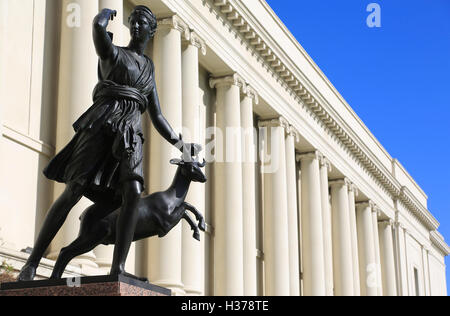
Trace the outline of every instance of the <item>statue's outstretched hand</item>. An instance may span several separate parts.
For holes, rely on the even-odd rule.
[[[185,143],[182,139],[182,135],[180,135],[180,140],[179,144],[181,144],[181,146],[177,146],[179,149],[183,154],[184,159],[187,159],[198,158],[198,156],[201,152],[203,149],[201,145],[193,143]]]

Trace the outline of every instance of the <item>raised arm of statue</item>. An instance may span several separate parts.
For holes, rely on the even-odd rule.
[[[109,9],[103,9],[95,18],[93,24],[93,39],[97,54],[102,60],[112,59],[117,53],[117,48],[113,45],[112,40],[108,33],[106,29],[110,20],[112,21],[117,14],[117,11]]]

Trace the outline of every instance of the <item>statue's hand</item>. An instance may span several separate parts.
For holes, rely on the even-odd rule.
[[[186,154],[190,155],[190,157],[197,157],[202,150],[203,149],[201,145],[197,144],[189,143],[185,144],[184,145],[183,153]]]
[[[106,8],[102,10],[102,15],[103,13],[105,17],[106,16],[107,19],[113,21],[114,19],[117,15],[117,11],[115,10],[113,10]]]

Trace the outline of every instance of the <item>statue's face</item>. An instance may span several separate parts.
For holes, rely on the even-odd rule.
[[[146,17],[140,14],[134,14],[130,16],[130,33],[133,40],[141,41],[145,41],[149,39],[150,39],[152,32],[152,28],[149,22]]]

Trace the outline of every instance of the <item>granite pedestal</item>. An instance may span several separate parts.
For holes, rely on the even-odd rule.
[[[6,283],[0,284],[0,297],[5,296],[171,296],[171,291],[167,289],[124,276],[101,276],[97,277],[90,277],[55,280],[49,280],[25,282]]]

